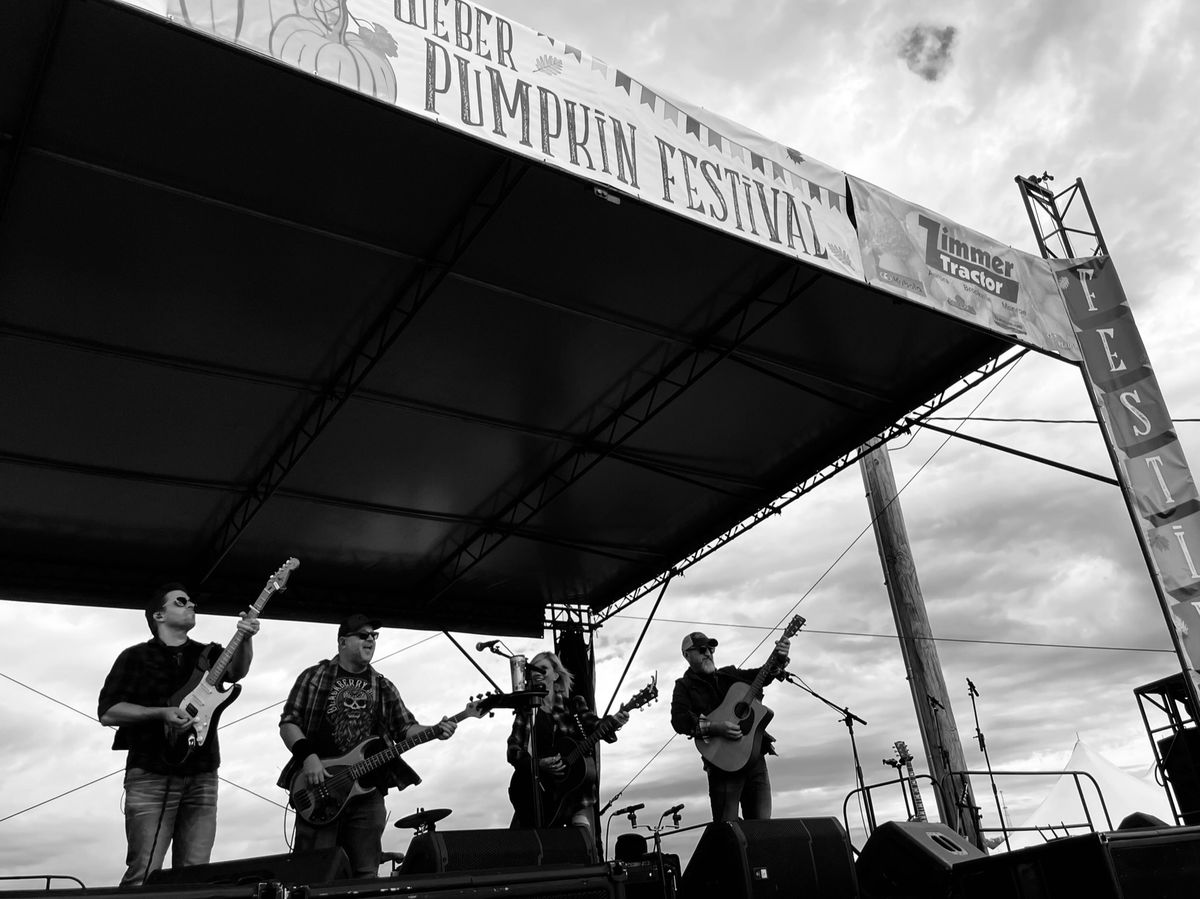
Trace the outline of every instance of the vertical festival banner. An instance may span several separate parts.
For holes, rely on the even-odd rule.
[[[1111,257],[1097,258],[1050,261],[1082,350],[1082,366],[1113,453],[1119,479],[1142,540],[1160,601],[1174,630],[1175,644],[1184,668],[1195,671],[1193,660],[1200,660],[1200,498]]]

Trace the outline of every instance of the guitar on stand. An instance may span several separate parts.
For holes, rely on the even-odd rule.
[[[894,747],[897,757],[896,767],[904,766],[909,790],[912,801],[912,813],[909,820],[916,822],[926,822],[927,818],[912,763],[913,758],[904,741],[896,741]]]
[[[211,730],[216,728],[224,708],[235,700],[241,691],[241,685],[235,683],[225,690],[220,689],[221,680],[243,641],[243,632],[237,629],[216,661],[208,668],[197,667],[186,684],[169,699],[168,705],[177,707],[194,720],[187,730],[181,731],[166,726],[166,747],[163,753],[164,761],[172,765],[179,765],[196,749],[204,745]],[[287,560],[269,579],[250,609],[248,617],[257,618],[275,593],[285,590],[290,573],[299,567],[299,561],[293,557]]]
[[[730,687],[720,705],[702,718],[711,721],[733,721],[739,725],[742,735],[741,739],[730,739],[715,734],[695,739],[695,745],[706,761],[723,771],[732,772],[740,770],[752,759],[760,756],[764,729],[775,713],[761,703],[765,682],[779,672],[785,663],[776,648],[771,654],[750,683],[737,683]],[[790,639],[805,625],[805,618],[796,614],[786,628],[780,640]]]

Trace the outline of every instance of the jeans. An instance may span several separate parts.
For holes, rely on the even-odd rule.
[[[743,820],[766,819],[771,818],[772,806],[770,786],[765,757],[761,756],[738,772],[728,773],[712,767],[708,773],[710,802],[714,821],[737,820],[740,805]]]
[[[382,846],[382,834],[386,821],[386,812],[383,793],[377,789],[351,800],[338,818],[329,824],[317,828],[297,816],[294,852],[340,847],[346,852],[354,877],[376,877],[381,862]]]
[[[127,840],[127,869],[121,881],[120,886],[141,885],[150,873],[162,868],[168,846],[172,846],[172,868],[208,863],[215,839],[218,781],[216,772],[179,776],[156,774],[140,768],[129,768],[125,775],[125,825]]]

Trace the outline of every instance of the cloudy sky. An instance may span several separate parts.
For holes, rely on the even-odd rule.
[[[1187,453],[1197,465],[1200,409],[1197,316],[1186,309],[1200,292],[1191,249],[1200,208],[1199,131],[1192,90],[1200,80],[1200,5],[1168,1],[995,4],[980,2],[680,2],[492,0],[493,9],[617,64],[635,77],[1031,253],[1035,246],[1013,176],[1049,171],[1056,187],[1084,178]],[[1178,670],[1126,512],[1115,487],[926,432],[893,447],[892,457],[918,570],[968,762],[982,768],[965,678],[977,684],[979,719],[995,769],[1061,768],[1077,737],[1119,765],[1138,772],[1152,761],[1132,689]],[[756,662],[771,626],[799,611],[809,625],[794,642],[793,668],[810,686],[869,722],[855,732],[866,779],[886,781],[893,741],[921,746],[857,469],[852,468],[694,568],[668,591],[621,693],[627,696],[657,671],[665,689],[680,672],[679,638],[696,627],[721,638],[718,663]],[[109,750],[112,734],[92,719],[99,685],[118,650],[145,637],[141,614],[0,602],[0,747],[7,761],[0,799],[0,874],[70,873],[92,886],[115,883],[123,870],[120,755]],[[267,618],[244,694],[226,717],[217,860],[285,852],[289,825],[274,781],[285,758],[275,730],[279,707],[298,669],[334,653],[332,628],[271,621]],[[977,417],[964,432],[1111,476],[1097,426],[1069,422],[1092,417],[1079,374],[1069,366],[1033,354],[941,414]],[[777,816],[837,815],[855,782],[849,738],[837,715],[798,689],[780,685],[769,692],[781,757],[772,764]],[[409,756],[425,783],[388,799],[393,819],[425,806],[454,809],[444,828],[495,827],[507,821],[506,719],[466,721],[452,742],[421,747]],[[685,802],[684,825],[706,820],[704,782],[694,748],[670,734],[665,701],[634,717],[604,761],[603,802],[624,787],[621,803],[645,802],[647,825],[674,802]],[[385,630],[376,660],[424,722],[455,711],[487,685],[443,635]],[[600,695],[610,695],[652,603],[644,599],[597,633]],[[1034,808],[1050,784],[1001,779],[1000,790],[1015,821]],[[228,640],[234,621],[200,615],[195,638]],[[502,684],[508,675],[502,658],[477,657]],[[403,850],[410,834],[388,827],[384,847]],[[667,847],[687,855],[695,834],[667,838]],[[533,654],[540,641],[508,640],[512,650]],[[623,817],[612,824],[612,840],[628,827]],[[991,797],[986,781],[975,781],[977,797]],[[996,824],[995,810],[985,801],[985,824]]]

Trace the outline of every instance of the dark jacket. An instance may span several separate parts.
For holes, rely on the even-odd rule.
[[[727,665],[708,676],[689,669],[675,682],[671,706],[671,723],[676,732],[694,738],[699,735],[699,715],[706,715],[721,704],[730,687],[737,683],[747,683],[753,681],[759,669],[742,669]],[[775,754],[773,737],[764,731],[762,743],[762,754]],[[706,760],[705,769],[709,767]]]

